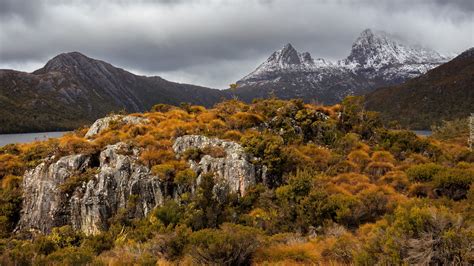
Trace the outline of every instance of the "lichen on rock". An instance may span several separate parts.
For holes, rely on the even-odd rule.
[[[147,123],[148,119],[142,117],[127,115],[128,116],[118,115],[112,115],[97,120],[93,123],[85,135],[86,138],[91,138],[99,134],[109,128],[110,126],[113,122],[129,124],[140,124]]]

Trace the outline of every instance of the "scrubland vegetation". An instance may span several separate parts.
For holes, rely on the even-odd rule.
[[[350,97],[336,106],[315,106],[296,100],[257,100],[248,105],[236,100],[223,102],[210,109],[185,104],[180,107],[159,104],[147,113],[134,115],[146,117],[151,122],[141,125],[125,125],[117,122],[90,142],[83,137],[87,129],[80,129],[61,138],[26,144],[8,145],[0,149],[0,264],[36,264],[153,265],[157,263],[165,265],[182,264],[244,265],[349,264],[365,265],[434,264],[474,264],[473,244],[474,240],[474,154],[451,128],[458,123],[447,123],[431,138],[419,137],[409,131],[385,129],[380,123],[377,113],[364,111],[362,98]],[[21,204],[21,182],[23,173],[53,155],[57,158],[64,155],[78,153],[96,154],[107,145],[123,141],[141,149],[140,161],[164,181],[190,187],[195,181],[197,175],[187,167],[187,160],[198,160],[204,153],[216,157],[226,156],[221,149],[188,150],[185,157],[177,160],[171,148],[174,138],[187,134],[198,134],[236,141],[257,158],[254,163],[267,166],[267,178],[249,190],[243,198],[229,193],[224,200],[217,200],[212,191],[214,180],[212,175],[204,175],[194,194],[183,193],[178,201],[169,200],[142,220],[130,219],[126,207],[112,219],[108,230],[98,235],[86,236],[68,226],[56,228],[48,235],[15,233],[14,228],[19,219]],[[66,191],[93,177],[93,171],[67,181],[63,187]],[[129,202],[131,210],[134,203],[131,196]]]

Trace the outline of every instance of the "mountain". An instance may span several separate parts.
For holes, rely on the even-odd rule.
[[[387,121],[396,120],[400,122],[402,126],[409,127],[415,129],[429,129],[431,125],[440,123],[443,120],[450,120],[467,117],[470,113],[474,111],[474,46],[452,60],[427,72],[427,73],[421,76],[410,80],[400,85],[383,88],[374,91],[366,96],[366,104],[368,109],[381,112],[382,117]]]
[[[287,99],[295,98],[314,99],[325,102],[337,102],[346,95],[352,93],[353,88],[361,88],[366,86],[366,82],[353,73],[341,67],[334,63],[321,59],[314,60],[308,52],[300,53],[296,51],[291,44],[287,44],[280,50],[275,52],[262,64],[254,71],[242,79],[237,82],[238,87],[233,91],[237,96],[246,101],[250,101],[254,98],[265,98],[272,94],[280,98]]]
[[[234,93],[241,98],[248,101],[256,97],[266,97],[273,95],[282,98],[301,98],[314,100],[326,103],[336,103],[348,95],[358,95],[367,93],[378,87],[396,84],[420,75],[433,68],[449,60],[449,57],[441,55],[433,50],[405,44],[385,32],[365,29],[354,42],[349,57],[335,62],[319,58],[314,60],[308,52],[300,53],[290,44],[285,45],[281,50],[275,52],[255,70],[237,82],[237,89],[234,89]]]
[[[96,119],[114,111],[138,112],[147,110],[156,103],[178,104],[184,102],[209,106],[227,96],[226,92],[192,85],[171,82],[156,76],[154,77],[138,76],[103,61],[90,58],[78,52],[62,53],[49,61],[44,67],[31,73],[22,72],[11,70],[0,70],[0,133],[63,130],[73,129],[92,122]]]

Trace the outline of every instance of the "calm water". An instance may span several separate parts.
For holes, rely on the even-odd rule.
[[[432,131],[428,130],[413,130],[414,133],[420,136],[430,136],[432,135]]]
[[[37,140],[45,140],[49,138],[53,138],[62,136],[63,135],[69,131],[65,131],[63,132],[49,132],[31,133],[9,134],[0,134],[0,147],[9,144],[16,143],[20,143],[31,142]]]

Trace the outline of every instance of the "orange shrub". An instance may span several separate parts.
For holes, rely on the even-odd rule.
[[[197,121],[201,123],[208,123],[213,120],[216,119],[217,119],[217,115],[213,112],[201,112],[196,118]]]
[[[366,168],[366,172],[372,177],[376,180],[380,177],[384,175],[386,173],[392,170],[393,170],[394,167],[392,163],[386,162],[370,162]]]
[[[233,128],[242,129],[249,128],[257,126],[263,122],[263,118],[259,115],[251,113],[243,112],[238,112],[230,116],[230,117],[228,121],[232,129]]]
[[[348,160],[353,163],[357,165],[359,168],[359,169],[363,170],[370,160],[368,153],[363,150],[355,150],[351,152],[350,152],[348,156]]]
[[[385,175],[381,177],[379,181],[383,184],[385,184],[389,185],[395,189],[396,190],[402,192],[407,190],[410,184],[410,183],[406,174],[402,171],[390,171],[385,174]]]
[[[60,139],[59,144],[59,148],[63,153],[70,154],[74,154],[81,153],[88,154],[93,153],[96,149],[95,145],[83,138],[80,138],[76,136],[67,134],[61,138]]]
[[[5,190],[12,190],[17,188],[20,187],[22,179],[22,177],[20,176],[10,175],[6,175],[1,181],[1,188]]]
[[[411,197],[420,197],[424,198],[425,197],[434,198],[433,191],[432,192],[433,189],[431,185],[426,183],[413,183],[409,188],[408,195]]]
[[[143,164],[148,166],[149,167],[171,160],[175,158],[175,156],[173,152],[168,150],[154,149],[148,149],[144,151],[143,151],[140,156],[140,160]]]
[[[344,161],[338,162],[338,163],[334,165],[329,168],[328,173],[332,175],[335,175],[343,173],[356,172],[358,171],[358,166],[352,162],[346,160]]]
[[[371,159],[375,162],[381,162],[394,164],[396,161],[394,157],[390,152],[384,151],[375,151],[372,155]]]
[[[224,139],[228,139],[234,141],[240,141],[241,137],[242,137],[242,133],[240,131],[234,130],[228,130],[230,131],[226,131],[223,136]]]
[[[3,154],[1,155],[0,156],[0,178],[8,174],[21,175],[21,169],[23,165],[21,161],[18,156],[13,155],[9,154]]]

